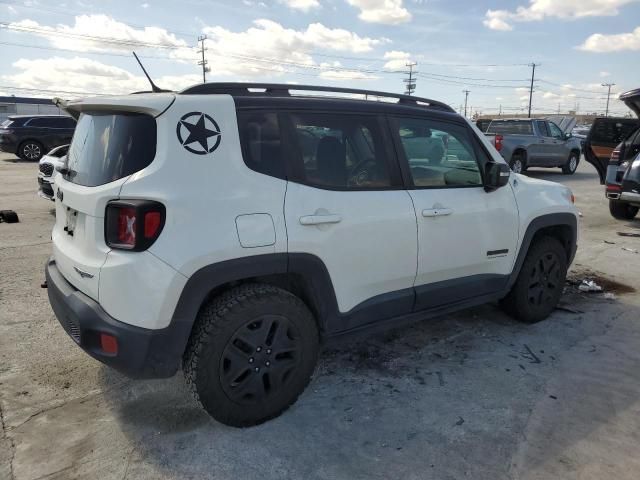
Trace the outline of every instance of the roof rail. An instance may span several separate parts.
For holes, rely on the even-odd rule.
[[[230,82],[228,83],[207,83],[196,85],[188,88],[178,93],[183,94],[228,94],[237,96],[266,95],[278,97],[290,96],[290,91],[309,91],[368,95],[377,97],[394,98],[398,99],[398,103],[403,104],[422,106],[427,106],[450,112],[455,112],[450,106],[442,102],[430,99],[408,95],[377,91],[360,89],[337,87],[290,84],[255,83]],[[252,91],[250,89],[262,90],[258,92]]]

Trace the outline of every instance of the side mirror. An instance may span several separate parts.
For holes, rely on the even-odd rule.
[[[564,139],[567,140],[573,137],[572,133],[568,132],[564,134]]]
[[[507,184],[511,174],[511,169],[506,163],[490,162],[486,164],[485,175],[485,191],[493,191]]]

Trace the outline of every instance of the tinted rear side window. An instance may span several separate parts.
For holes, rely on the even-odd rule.
[[[243,158],[246,165],[254,171],[279,178],[285,178],[284,156],[277,113],[251,112],[239,112],[238,121]]]
[[[533,134],[531,122],[529,121],[502,121],[498,122],[492,122],[487,129],[487,133],[502,134],[510,134],[531,135]]]
[[[590,133],[591,137],[591,142],[607,145],[614,147],[621,142],[639,126],[639,122],[636,120],[627,119],[599,118],[595,120]]]
[[[67,165],[69,172],[64,176],[68,181],[85,186],[99,186],[120,179],[141,170],[150,164],[155,157],[157,136],[155,119],[149,115],[125,113],[114,114],[92,113],[83,113],[80,117],[69,150]]]

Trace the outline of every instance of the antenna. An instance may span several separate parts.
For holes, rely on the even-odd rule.
[[[140,66],[143,72],[147,78],[151,86],[151,88],[154,93],[169,92],[169,90],[165,90],[160,88],[156,85],[154,83],[150,77],[147,72],[134,50],[132,53]]]

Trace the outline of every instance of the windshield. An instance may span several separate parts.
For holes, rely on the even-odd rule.
[[[135,113],[83,113],[79,118],[70,147],[64,178],[69,181],[83,186],[98,186],[114,181],[132,174],[148,166],[156,155],[156,123],[154,118],[148,115]]]
[[[502,134],[509,134],[532,135],[532,128],[531,121],[506,121],[492,122],[487,129],[487,133]]]

